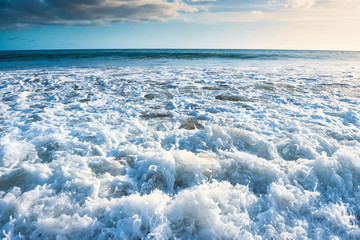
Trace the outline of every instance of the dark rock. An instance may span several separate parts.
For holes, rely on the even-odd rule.
[[[231,86],[227,84],[220,84],[219,87],[221,87],[223,89],[227,89],[231,88]]]
[[[84,98],[86,99],[80,99],[79,102],[83,103],[84,102],[88,102],[92,100],[88,98]]]
[[[157,84],[160,88],[165,89],[174,89],[178,87],[169,83],[159,83]]]
[[[235,96],[231,95],[220,94],[215,97],[215,99],[225,101],[243,102],[249,102],[252,101],[244,97],[239,96]]]
[[[191,130],[200,129],[204,129],[204,127],[195,119],[188,119],[185,123],[180,126],[180,130],[182,127],[182,129]]]
[[[251,110],[253,111],[257,110],[253,107],[249,105],[245,104],[242,104],[238,105],[242,108],[243,108],[247,110]]]
[[[144,112],[139,116],[146,119],[161,118],[170,118],[174,116],[170,113],[153,112]]]
[[[144,95],[144,98],[148,100],[152,100],[156,98],[161,99],[171,99],[174,97],[169,93],[151,93]]]
[[[274,91],[276,90],[276,86],[274,84],[270,83],[258,83],[260,84],[255,84],[254,87],[255,89],[264,90],[270,91]]]
[[[151,105],[153,106],[149,106],[149,108],[157,110],[164,108],[164,106],[158,105]]]
[[[222,88],[216,87],[203,87],[203,89],[208,90],[215,91],[220,90],[224,90]]]
[[[159,96],[155,94],[147,94],[143,96],[145,97],[144,98],[148,99],[146,100],[151,100]]]

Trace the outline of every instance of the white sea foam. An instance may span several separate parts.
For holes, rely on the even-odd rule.
[[[160,66],[155,68],[146,66],[11,70],[0,72],[0,216],[1,236],[6,239],[191,239],[360,239],[360,207],[360,119],[360,67],[355,64],[340,66],[335,64],[312,66],[297,62],[293,65],[277,64],[270,66]]]

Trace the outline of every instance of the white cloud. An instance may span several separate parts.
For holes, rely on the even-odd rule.
[[[314,5],[315,1],[316,0],[287,0],[288,3],[285,5],[286,7],[297,8],[309,8]]]
[[[256,15],[262,15],[265,14],[261,11],[251,11],[251,14]]]

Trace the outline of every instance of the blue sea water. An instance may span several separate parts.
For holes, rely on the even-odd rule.
[[[235,63],[237,65],[247,61],[294,61],[296,62],[304,60],[322,61],[359,61],[360,57],[360,52],[348,51],[316,51],[294,50],[248,50],[226,49],[108,49],[104,50],[46,50],[12,51],[0,51],[0,69],[46,67],[62,67],[77,66],[82,67],[93,66],[128,66],[171,65],[178,64],[182,65],[213,64]]]
[[[88,50],[0,51],[0,236],[5,239],[360,239],[360,52],[332,51],[258,50],[182,50],[158,49],[130,50]]]

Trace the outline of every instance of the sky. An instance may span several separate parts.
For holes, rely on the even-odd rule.
[[[0,0],[0,50],[59,49],[107,49],[130,48],[206,48],[229,49],[305,49],[328,50],[360,50],[360,0],[206,0],[48,0]]]

